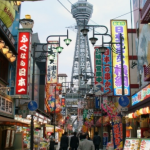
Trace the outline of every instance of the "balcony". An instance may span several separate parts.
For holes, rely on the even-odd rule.
[[[148,66],[144,65],[143,68],[144,66],[144,81],[150,81],[150,63]]]
[[[144,5],[141,11],[141,24],[146,24],[150,22],[150,0],[147,0]]]

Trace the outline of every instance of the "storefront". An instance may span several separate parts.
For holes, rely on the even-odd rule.
[[[46,126],[51,123],[49,122],[52,121],[48,118],[48,114],[47,116],[45,116],[38,111],[34,116],[34,146],[35,148],[39,148],[43,150],[47,150],[47,149],[49,145],[49,138],[50,137],[46,136]],[[27,116],[28,117],[24,118],[23,119],[21,115],[15,115],[15,120],[20,122],[28,124],[28,127],[22,126],[17,126],[16,131],[16,135],[15,135],[18,143],[18,141],[18,140],[23,144],[19,146],[22,148],[24,148],[29,149],[30,147],[30,127],[31,119],[31,115],[27,115]],[[17,147],[17,142],[16,144],[15,142],[16,145],[13,146]]]
[[[131,107],[130,107],[127,115],[126,116],[126,141],[124,146],[124,150],[126,150],[129,148],[137,150],[137,149],[144,150],[148,150],[150,147],[150,106],[150,84],[149,84],[146,86],[138,92],[133,95],[131,101]]]

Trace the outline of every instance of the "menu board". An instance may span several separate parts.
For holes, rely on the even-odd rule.
[[[140,139],[133,139],[129,138],[131,139],[126,139],[124,147],[124,150],[139,150],[140,144]],[[149,149],[144,149],[147,150]]]
[[[141,141],[140,150],[150,150],[150,139],[142,139]]]

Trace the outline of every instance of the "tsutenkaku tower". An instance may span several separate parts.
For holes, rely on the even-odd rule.
[[[89,45],[88,34],[87,36],[83,36],[83,35],[80,31],[80,30],[83,29],[84,22],[86,26],[87,25],[90,18],[93,12],[93,5],[92,5],[85,0],[77,0],[79,1],[72,5],[72,7],[71,12],[73,16],[74,19],[75,17],[77,24],[77,33],[75,49],[73,63],[72,72],[71,81],[73,82],[77,82],[79,83],[79,87],[81,87],[82,83],[79,79],[79,75],[82,68],[82,72],[92,72],[92,67],[90,51]],[[90,73],[89,73],[87,74],[87,78],[89,78],[93,75]]]

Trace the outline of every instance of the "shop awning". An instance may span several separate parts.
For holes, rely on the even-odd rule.
[[[29,125],[30,124],[23,123],[13,119],[2,117],[0,117],[0,125],[15,125],[19,126],[28,127]]]
[[[150,106],[150,98],[148,98],[130,107],[129,108],[128,112],[126,113],[130,113],[135,112],[135,111],[145,107]]]

